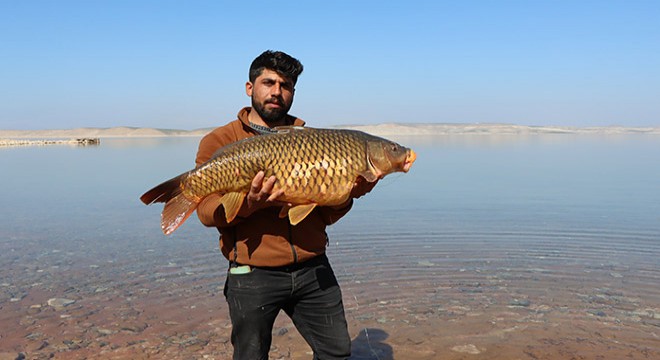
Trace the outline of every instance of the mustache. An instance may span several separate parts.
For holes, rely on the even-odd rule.
[[[270,104],[270,103],[279,105],[283,105],[284,103],[283,99],[278,97],[272,97],[269,99],[265,100],[264,104]]]

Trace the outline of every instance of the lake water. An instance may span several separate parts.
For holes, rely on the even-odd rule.
[[[555,134],[539,136],[451,136],[394,138],[419,154],[410,173],[387,176],[368,196],[357,200],[351,213],[331,227],[328,253],[341,285],[356,359],[660,359],[660,137],[643,135],[600,136]],[[231,350],[229,340],[230,324],[222,291],[227,263],[218,250],[216,230],[204,228],[193,216],[171,236],[162,236],[159,223],[162,204],[146,207],[137,199],[146,189],[192,167],[199,138],[144,138],[140,139],[103,139],[98,147],[49,146],[0,149],[2,207],[0,221],[0,359],[13,359],[21,352],[31,359],[154,359],[226,359]],[[309,349],[284,315],[277,320],[271,359],[309,359]]]

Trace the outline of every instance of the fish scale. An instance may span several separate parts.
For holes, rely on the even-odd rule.
[[[171,233],[194,211],[201,200],[210,194],[217,193],[222,195],[222,202],[228,222],[232,221],[250,189],[252,180],[259,171],[264,171],[265,179],[275,175],[275,190],[283,189],[283,194],[278,200],[292,204],[287,214],[294,225],[303,220],[317,205],[327,206],[338,205],[348,200],[354,184],[360,176],[372,182],[392,172],[399,171],[407,172],[417,156],[413,151],[388,140],[358,131],[350,130],[285,127],[272,134],[256,136],[241,140],[219,149],[210,160],[196,168],[161,184],[146,192],[141,198],[144,203],[165,202],[161,224],[166,235]]]

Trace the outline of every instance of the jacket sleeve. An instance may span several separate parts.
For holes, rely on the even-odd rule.
[[[339,208],[327,206],[323,206],[318,208],[318,210],[323,220],[326,225],[330,225],[336,222],[340,219],[350,211],[353,205],[353,199],[351,198],[345,205]]]
[[[224,227],[241,222],[238,218],[229,223],[226,222],[223,209],[220,202],[222,196],[218,194],[210,194],[201,201],[197,208],[197,215],[202,224],[208,227]],[[203,137],[200,142],[196,158],[196,165],[198,166],[209,160],[218,149],[234,141],[231,138],[229,129],[226,127],[217,129]]]

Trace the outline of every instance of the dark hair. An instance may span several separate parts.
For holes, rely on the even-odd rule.
[[[281,51],[277,51],[267,50],[254,59],[249,70],[249,81],[253,83],[260,74],[266,69],[274,71],[282,76],[292,80],[295,85],[298,77],[303,71],[303,65],[296,59]]]

